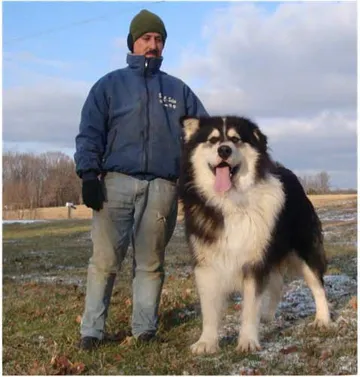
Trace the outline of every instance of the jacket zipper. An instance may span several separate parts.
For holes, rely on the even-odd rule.
[[[145,83],[146,95],[146,122],[144,136],[144,158],[143,162],[144,166],[144,173],[146,174],[148,171],[148,154],[149,134],[150,123],[149,112],[149,104],[150,100],[149,93],[148,84],[146,75],[147,73],[148,63],[148,59],[145,59],[144,79]]]

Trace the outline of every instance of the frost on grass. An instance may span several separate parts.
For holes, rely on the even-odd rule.
[[[49,222],[46,220],[2,220],[3,224],[25,224],[40,223]]]
[[[8,276],[8,278],[14,281],[31,282],[37,283],[60,284],[70,285],[85,286],[84,278],[80,277],[61,277],[58,275],[47,274],[39,275],[37,272],[32,274],[25,274]],[[74,268],[69,268],[65,267],[64,269],[76,269]]]
[[[310,290],[303,280],[295,280],[288,285],[282,300],[279,306],[276,314],[281,316],[284,313],[294,319],[304,318],[314,314],[315,312],[315,305],[313,297]],[[325,290],[329,301],[338,301],[342,298],[356,293],[357,289],[357,281],[345,275],[328,275],[324,277]]]
[[[276,312],[275,318],[279,320],[296,320],[315,315],[315,303],[312,294],[303,279],[299,279],[291,282],[284,288],[282,300],[280,302]],[[325,288],[330,306],[332,302],[340,302],[342,298],[346,298],[357,293],[357,283],[355,279],[353,279],[346,275],[325,275],[324,280]],[[234,294],[231,299],[236,303],[241,303],[242,299],[240,295]]]
[[[328,210],[318,211],[320,219],[325,222],[334,221],[355,221],[357,218],[357,211],[352,209],[348,210],[344,210],[341,209],[337,210]]]
[[[294,280],[284,288],[282,300],[279,305],[273,322],[269,324],[261,323],[259,332],[262,349],[254,354],[249,358],[245,357],[238,363],[233,364],[229,374],[251,375],[258,374],[262,371],[280,367],[286,372],[287,368],[296,374],[314,367],[324,372],[320,374],[347,374],[356,373],[356,356],[342,356],[338,359],[342,363],[335,362],[331,356],[328,360],[320,360],[327,352],[332,355],[334,346],[343,346],[347,342],[351,342],[357,327],[356,311],[345,304],[349,301],[349,297],[357,293],[357,281],[345,275],[326,275],[324,281],[327,295],[332,313],[336,323],[336,330],[332,330],[324,340],[317,330],[308,330],[307,325],[313,320],[315,312],[315,304],[310,290],[303,280]],[[235,346],[239,330],[239,313],[226,315],[220,332],[222,342]],[[305,351],[310,343],[310,349],[320,347],[318,356],[309,358]],[[241,297],[235,294],[231,298],[241,308]],[[311,365],[307,365],[311,358]]]
[[[322,208],[317,210],[318,214],[323,226],[323,233],[325,241],[334,245],[344,245],[356,247],[357,245],[357,211],[355,206],[349,208]]]

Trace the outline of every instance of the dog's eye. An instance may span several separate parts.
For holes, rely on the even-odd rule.
[[[217,137],[211,137],[208,141],[212,144],[217,144],[215,143],[219,142],[220,139]]]
[[[230,138],[230,141],[234,143],[235,144],[239,142],[240,140],[240,138],[235,136],[234,136]]]

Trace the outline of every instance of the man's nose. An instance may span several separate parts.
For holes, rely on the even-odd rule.
[[[156,42],[155,38],[151,38],[149,41],[149,45],[151,49],[156,49]]]

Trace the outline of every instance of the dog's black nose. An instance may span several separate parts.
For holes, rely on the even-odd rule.
[[[218,153],[221,158],[225,160],[230,157],[231,153],[232,153],[232,149],[228,146],[227,145],[223,145],[218,148]]]

